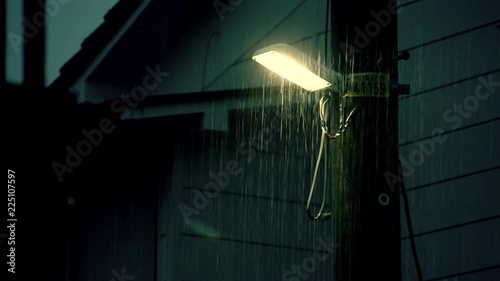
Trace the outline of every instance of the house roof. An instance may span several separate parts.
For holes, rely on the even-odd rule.
[[[138,7],[144,0],[121,0],[112,8],[106,14],[104,18],[104,22],[89,36],[85,39],[81,45],[81,49],[60,69],[60,75],[48,88],[53,91],[64,92],[74,84],[95,60],[101,52],[117,33]]]
[[[64,90],[73,86],[92,65],[95,65],[84,79],[91,81],[129,86],[142,77],[145,66],[154,63],[158,63],[170,46],[188,30],[202,20],[205,16],[214,13],[211,0],[201,0],[195,4],[185,1],[174,1],[150,0],[148,5],[131,25],[127,27],[123,34],[104,57],[99,58],[101,53],[123,27],[140,6],[148,0],[121,0],[105,15],[103,23],[89,36],[83,42],[80,49],[60,70],[60,75],[49,87],[53,90]]]

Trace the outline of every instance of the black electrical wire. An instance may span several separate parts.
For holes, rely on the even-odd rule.
[[[220,37],[221,35],[222,34],[218,31],[214,31],[211,35],[206,46],[204,60],[202,76],[202,87],[201,91],[204,91],[205,87],[206,73],[207,64],[208,60],[209,51],[212,44],[212,42],[216,37]]]
[[[417,252],[414,235],[411,218],[406,190],[404,181],[403,179],[400,183],[401,192],[403,199],[404,204],[406,221],[409,234],[409,238],[412,250],[413,257],[418,278],[419,281],[423,280],[421,268]]]
[[[324,49],[325,57],[325,63],[327,67],[329,62],[328,59],[328,29],[329,19],[330,1],[332,0],[326,0],[327,2],[326,11],[325,36],[325,45]]]

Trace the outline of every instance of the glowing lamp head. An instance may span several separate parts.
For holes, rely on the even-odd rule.
[[[252,59],[274,72],[286,79],[300,86],[308,91],[314,91],[331,86],[331,83],[323,79],[308,69],[305,65],[314,65],[311,59],[301,52],[291,46],[284,44],[276,44],[265,48],[263,48],[255,52]]]

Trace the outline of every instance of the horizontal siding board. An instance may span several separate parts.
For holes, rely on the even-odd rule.
[[[288,280],[282,276],[286,271],[291,269],[292,265],[302,265],[305,259],[313,256],[313,252],[306,252],[294,250],[279,250],[267,247],[229,242],[188,237],[184,236],[182,243],[185,249],[179,253],[179,258],[178,263],[179,269],[182,273],[182,280],[239,280],[243,281],[248,280]],[[334,258],[331,254],[324,262],[317,262],[317,268],[310,275],[308,280],[333,280],[333,264]]]
[[[312,178],[313,166],[316,159],[311,157],[305,158],[296,157],[285,154],[255,150],[254,157],[250,158],[249,155],[243,155],[237,152],[236,148],[228,147],[230,148],[207,148],[186,156],[186,163],[182,171],[184,186],[191,188],[204,188],[208,185],[216,183],[217,176],[211,176],[211,173],[225,175],[228,171],[228,164],[235,160],[238,165],[239,172],[229,175],[229,179],[222,190],[226,192],[254,196],[273,198],[298,202],[305,202],[308,194]]]
[[[406,146],[400,148],[400,157],[404,163],[410,163],[403,166],[413,168],[413,171],[409,169],[405,176],[406,187],[409,189],[422,185],[462,175],[468,173],[478,171],[500,165],[500,148],[496,142],[500,137],[500,121],[494,122],[471,128],[466,130],[454,132],[446,135],[447,140],[442,143],[435,143],[435,150],[427,156],[423,153],[421,148],[424,143],[430,141],[419,142]],[[419,162],[417,155],[424,155]]]
[[[482,223],[427,236],[423,236],[416,238],[416,244],[418,252],[424,280],[426,280],[468,271],[480,268],[494,266],[500,264],[500,241],[497,236],[500,231],[500,219]],[[402,243],[402,252],[403,280],[413,281],[417,280],[409,241],[405,239]],[[459,276],[458,280],[462,280]]]
[[[414,233],[417,234],[451,226],[474,221],[487,217],[496,216],[500,216],[500,204],[497,203],[500,198],[500,188],[497,187],[500,176],[500,169],[490,172],[444,183],[430,186],[429,187],[408,192],[408,197],[411,214]],[[408,236],[405,216],[401,216],[402,235],[404,237]],[[401,213],[404,214],[403,204],[401,206]]]
[[[441,277],[440,281],[498,281],[500,274],[500,265],[499,265],[495,268],[487,268],[474,270],[472,273],[457,273],[460,275],[452,277],[442,278]]]
[[[427,0],[423,0],[402,8],[398,16],[398,28],[399,50],[406,49],[417,45],[444,37],[478,26],[491,22],[500,20],[498,12],[499,4],[489,0],[467,1],[439,0],[440,1]]]
[[[480,79],[474,79],[460,83],[432,92],[412,98],[399,100],[399,143],[405,143],[431,136],[434,129],[439,128],[445,131],[449,131],[500,117],[500,87],[493,88],[494,92],[488,91],[482,84]],[[486,81],[490,80],[500,83],[500,70],[496,73],[483,77]],[[468,115],[463,118],[454,107],[456,104],[462,106]],[[476,88],[480,89],[476,95]],[[477,101],[477,105],[473,104]]]
[[[403,61],[399,63],[399,83],[410,84],[411,88],[411,94],[417,93],[455,81],[478,75],[499,69],[500,59],[498,46],[500,45],[500,35],[497,28],[490,26],[490,27],[479,30],[430,45],[410,51],[411,58],[407,61]]]
[[[330,224],[322,221],[312,222],[307,218],[305,204],[294,204],[287,202],[272,201],[224,194],[219,194],[218,196],[207,201],[206,207],[199,209],[199,214],[190,216],[190,223],[183,226],[183,231],[189,233],[198,235],[219,237],[238,240],[277,245],[287,247],[296,247],[306,249],[311,247],[311,242],[316,234],[329,230]],[[183,192],[183,202],[191,206],[195,205],[191,202],[196,195],[193,191],[187,190]],[[176,216],[181,216],[180,212]]]

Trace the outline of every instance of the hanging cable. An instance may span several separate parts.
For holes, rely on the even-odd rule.
[[[306,207],[307,213],[310,219],[314,221],[325,215],[325,219],[329,218],[329,213],[323,215],[323,211],[326,205],[327,189],[326,181],[324,182],[323,191],[323,197],[320,209],[317,214],[313,215],[310,210],[310,206],[315,187],[316,186],[317,176],[322,157],[323,157],[323,151],[327,149],[325,149],[325,138],[329,137],[327,129],[327,125],[328,109],[326,106],[331,97],[331,91],[326,89],[325,95],[320,98],[319,105],[319,109],[321,126],[322,130],[320,143],[320,147],[313,176],[312,182],[308,199]],[[325,156],[325,163],[326,161],[326,154]]]
[[[323,216],[324,219],[328,219],[331,215],[330,213],[323,213],[324,209],[326,205],[327,192],[327,188],[326,179],[323,185],[323,196],[321,206],[319,211],[314,216],[311,212],[310,207],[317,180],[317,176],[319,169],[320,164],[325,150],[325,140],[327,137],[331,139],[328,133],[327,121],[329,114],[328,107],[326,106],[332,95],[332,90],[325,90],[325,95],[321,97],[319,103],[319,107],[320,121],[322,130],[320,143],[320,147],[313,176],[312,182],[307,203],[306,207],[307,213],[309,218],[314,221],[318,219]],[[326,161],[326,153],[325,155],[325,163]],[[325,178],[326,176],[326,170],[325,172]]]
[[[346,118],[343,115],[343,102],[339,103],[340,107],[339,111],[340,115],[340,125],[338,131],[334,133],[329,132],[328,126],[329,112],[328,102],[330,101],[333,94],[333,90],[325,89],[325,95],[320,98],[319,105],[320,122],[322,131],[320,143],[320,147],[311,185],[308,199],[306,207],[307,213],[309,218],[314,221],[321,217],[325,220],[331,218],[331,213],[325,213],[323,212],[326,205],[327,191],[326,179],[323,187],[323,197],[320,209],[314,216],[311,212],[310,207],[316,185],[319,168],[323,154],[325,154],[325,161],[326,163],[325,143],[325,139],[336,140],[345,130],[348,126],[350,120],[356,109],[355,107]],[[326,176],[326,170],[325,172],[325,178]]]
[[[311,212],[310,207],[315,187],[316,186],[317,176],[319,168],[323,154],[323,151],[325,146],[325,142],[326,136],[322,131],[320,143],[320,147],[313,176],[312,182],[306,207],[307,213],[310,219],[314,221],[318,219],[323,215],[323,211],[325,207],[326,203],[326,195],[327,189],[326,184],[324,184],[323,189],[323,197],[320,209],[317,214],[313,215]]]

